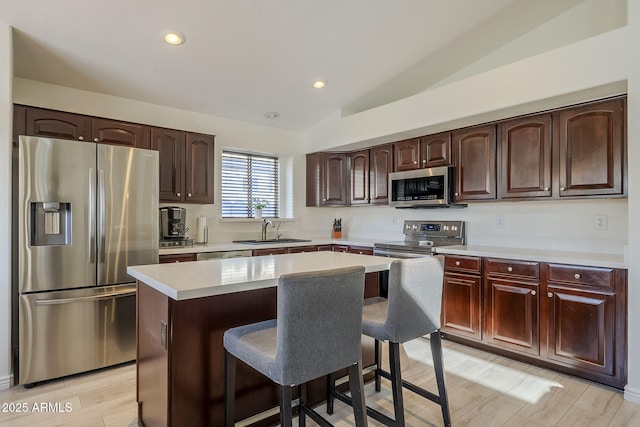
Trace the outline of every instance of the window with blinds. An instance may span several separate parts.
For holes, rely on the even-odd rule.
[[[228,151],[223,151],[222,158],[222,202],[221,211],[222,217],[231,218],[248,218],[255,217],[254,201],[267,201],[267,206],[261,211],[264,217],[279,217],[279,162],[277,157]]]

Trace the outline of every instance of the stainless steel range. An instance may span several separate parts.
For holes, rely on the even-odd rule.
[[[400,258],[411,258],[429,256],[437,252],[437,247],[457,245],[461,245],[465,244],[466,238],[466,229],[464,221],[427,221],[405,220],[403,230],[405,237],[404,241],[374,243],[374,255],[385,256]]]

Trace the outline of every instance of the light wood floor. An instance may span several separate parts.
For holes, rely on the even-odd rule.
[[[624,401],[622,393],[594,383],[517,362],[450,342],[444,341],[444,354],[447,385],[453,426],[510,427],[590,426],[640,426],[640,405]],[[137,412],[135,398],[135,364],[128,364],[113,368],[53,381],[31,389],[16,387],[0,392],[0,426],[91,426],[124,427],[137,425]],[[428,341],[420,338],[404,345],[402,351],[403,377],[417,384],[435,390],[435,384]],[[442,417],[438,406],[405,390],[406,420],[408,426],[442,426]],[[376,394],[372,384],[366,386],[367,405],[388,411],[392,410],[389,383],[383,380],[383,390]],[[351,408],[336,400],[335,413],[328,419],[338,427],[354,425]],[[35,412],[44,403],[49,412]],[[16,409],[25,407],[27,413],[15,413]],[[379,426],[374,420],[369,419],[369,426]],[[66,403],[71,411],[64,412]],[[306,425],[315,425],[309,419]]]

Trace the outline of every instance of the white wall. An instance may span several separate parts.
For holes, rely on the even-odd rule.
[[[0,230],[11,230],[11,181],[12,159],[12,106],[11,101],[12,95],[13,62],[12,29],[7,25],[0,22]],[[11,365],[11,347],[10,343],[11,323],[11,234],[6,232],[0,234],[3,238],[0,242],[0,390],[11,386],[13,379]]]
[[[640,171],[634,164],[640,160],[640,124],[634,118],[640,114],[640,55],[636,45],[640,37],[640,0],[628,0],[628,25],[578,42],[501,66],[384,106],[346,117],[337,112],[304,133],[305,145],[308,152],[343,147],[357,147],[452,129],[622,93],[628,93],[629,109],[629,196],[627,200],[605,200],[562,202],[537,202],[476,204],[464,210],[452,211],[420,211],[391,213],[383,208],[340,209],[325,213],[316,208],[316,223],[329,222],[335,216],[346,216],[346,227],[353,234],[366,235],[367,229],[385,232],[389,236],[399,236],[390,229],[402,219],[425,218],[459,218],[469,221],[469,242],[512,246],[543,247],[547,244],[556,249],[595,250],[629,254],[628,385],[624,397],[640,403],[640,312],[631,308],[640,306],[640,266],[633,261],[640,259],[640,192],[633,184],[640,182]],[[610,228],[604,232],[595,230],[593,221],[596,214],[608,214]],[[505,215],[506,230],[496,230],[494,221],[497,214]]]
[[[637,119],[640,115],[640,51],[637,47],[637,42],[640,38],[640,0],[629,0],[628,16],[630,33],[629,38],[628,54],[630,58],[628,110],[628,130],[629,184],[629,261],[628,279],[629,283],[628,314],[628,350],[629,358],[628,367],[629,371],[627,387],[625,391],[625,398],[640,403],[640,309],[640,263],[640,208],[640,169],[637,165],[640,161],[640,124]]]

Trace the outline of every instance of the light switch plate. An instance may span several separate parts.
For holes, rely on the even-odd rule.
[[[595,225],[596,229],[601,230],[606,230],[607,228],[607,215],[596,215],[595,218]]]

